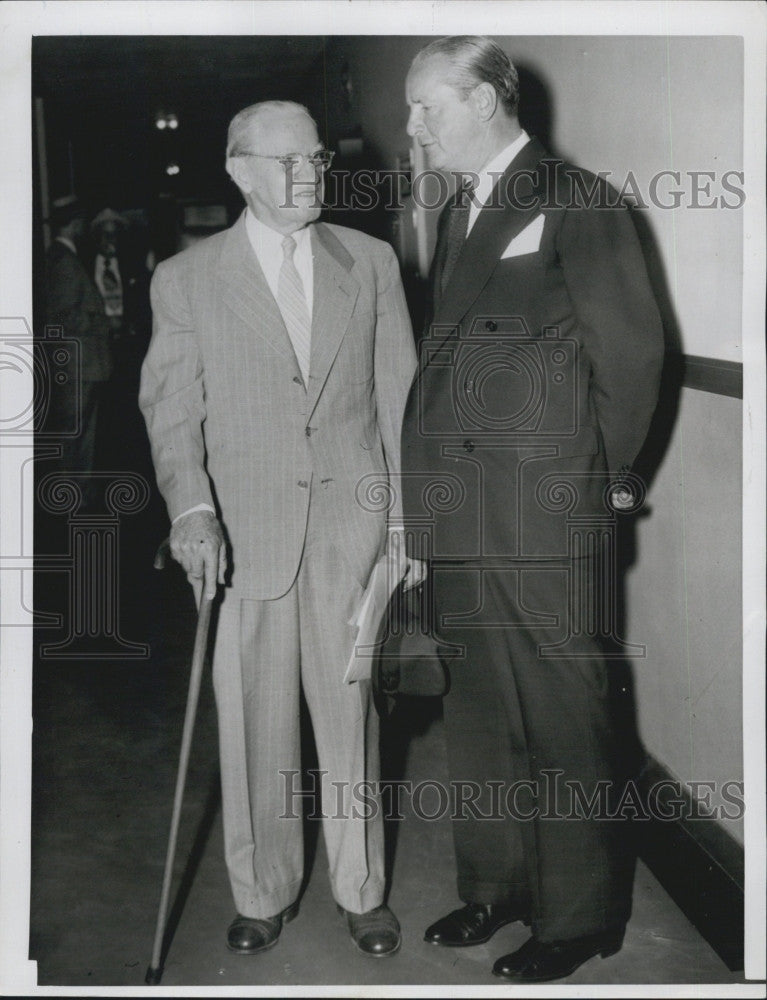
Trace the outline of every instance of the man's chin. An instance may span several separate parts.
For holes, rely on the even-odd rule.
[[[296,213],[301,219],[306,224],[313,222],[320,216],[322,209],[321,203],[317,202],[312,202],[304,207],[299,204],[297,208]]]
[[[319,202],[303,205],[299,202],[288,209],[283,209],[282,217],[287,221],[300,227],[305,226],[317,220],[321,214],[322,206]]]

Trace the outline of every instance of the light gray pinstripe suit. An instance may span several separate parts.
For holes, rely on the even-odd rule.
[[[359,501],[358,484],[399,471],[399,426],[417,358],[396,259],[389,245],[346,228],[316,223],[311,230],[314,276],[310,377],[305,388],[284,322],[249,243],[243,217],[230,229],[193,246],[157,267],[152,286],[154,332],[143,369],[140,402],[147,424],[159,486],[172,519],[200,502],[214,505],[231,544],[232,570],[219,616],[213,670],[218,711],[227,862],[237,910],[245,916],[266,918],[294,901],[302,878],[301,820],[285,820],[285,780],[278,771],[299,768],[298,694],[300,677],[311,713],[320,762],[331,796],[324,813],[335,815],[337,790],[330,781],[355,783],[378,778],[377,725],[366,682],[345,685],[341,682],[354,637],[348,622],[385,540],[386,512]],[[383,893],[382,822],[377,819],[326,819],[324,827],[334,897],[345,909],[360,913],[381,904]]]

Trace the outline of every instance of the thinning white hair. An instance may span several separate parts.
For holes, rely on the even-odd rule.
[[[304,115],[317,127],[314,120],[306,107],[296,102],[280,100],[270,100],[253,104],[239,111],[232,119],[228,127],[226,157],[231,157],[245,151],[246,140],[255,126],[259,125],[262,119],[267,119],[275,114],[290,112]]]

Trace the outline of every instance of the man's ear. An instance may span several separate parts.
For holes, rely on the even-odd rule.
[[[498,103],[498,96],[493,86],[487,82],[483,82],[476,86],[470,96],[480,121],[485,122],[490,120],[495,113]]]
[[[234,182],[243,193],[249,193],[252,187],[243,157],[229,157],[226,161],[226,168],[227,172]]]

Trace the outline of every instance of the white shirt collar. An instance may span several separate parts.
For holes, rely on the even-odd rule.
[[[251,246],[273,296],[277,299],[279,275],[284,257],[282,245],[286,235],[277,232],[258,219],[248,206],[245,217],[246,232]],[[293,260],[302,282],[310,317],[313,310],[313,259],[311,241],[311,224],[290,234],[296,242],[296,248]]]
[[[76,247],[73,241],[66,237],[61,235],[55,236],[55,240],[63,244],[69,249],[76,255],[77,255]]]
[[[523,129],[519,136],[511,143],[502,149],[478,174],[478,181],[474,189],[473,196],[470,202],[469,221],[469,232],[472,227],[480,210],[489,200],[500,175],[505,171],[517,155],[530,140],[530,135]]]
[[[257,218],[248,206],[246,213],[246,228],[249,240],[260,261],[262,253],[267,254],[277,253],[281,262],[283,255],[282,244],[285,238],[285,234],[280,233],[270,227]],[[296,242],[297,248],[301,248],[310,237],[308,225],[290,234]]]

